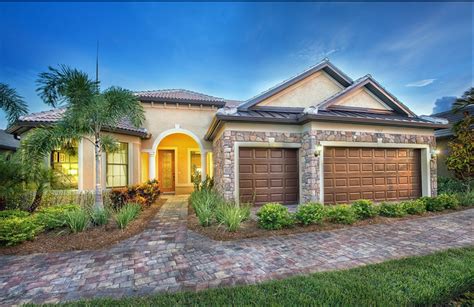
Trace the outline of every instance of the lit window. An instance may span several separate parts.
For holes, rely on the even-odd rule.
[[[189,162],[190,168],[190,181],[194,183],[194,179],[196,175],[200,182],[200,180],[202,171],[201,166],[201,155],[199,151],[191,151],[190,154],[190,164]]]
[[[128,143],[119,143],[119,147],[118,151],[111,153],[106,153],[106,183],[107,187],[122,187],[128,185]]]
[[[51,183],[52,187],[58,189],[64,188],[69,189],[78,189],[78,162],[77,147],[74,154],[73,154],[61,149],[52,151],[51,156],[51,167],[59,176],[58,180],[53,180]]]

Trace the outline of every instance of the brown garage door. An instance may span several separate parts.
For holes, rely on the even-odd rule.
[[[421,196],[421,176],[420,149],[399,149],[365,148],[325,147],[324,154],[324,203],[344,203],[353,201],[357,199],[368,199],[376,201],[394,201],[415,198]]]
[[[296,149],[273,148],[239,148],[239,194],[240,200],[244,202],[252,202],[258,205],[264,204],[268,202],[278,202],[284,204],[293,204],[298,202],[298,157]]]

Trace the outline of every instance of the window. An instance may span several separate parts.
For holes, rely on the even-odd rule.
[[[106,153],[106,187],[120,187],[128,185],[128,143],[119,143],[119,148],[117,152],[111,153]]]
[[[51,183],[51,186],[56,189],[78,189],[78,160],[77,149],[76,147],[74,155],[64,150],[60,149],[52,151],[51,156],[51,167],[58,176],[57,180],[53,180]]]
[[[190,182],[194,182],[193,177],[198,176],[200,182],[201,172],[202,172],[201,165],[201,155],[199,151],[190,151],[190,164],[189,162],[190,169],[190,173],[189,171],[190,177]]]

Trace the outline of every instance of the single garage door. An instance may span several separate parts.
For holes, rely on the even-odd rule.
[[[252,202],[257,205],[264,204],[268,202],[278,202],[284,204],[294,204],[298,202],[299,187],[298,184],[298,153],[297,149],[276,148],[239,148],[239,196],[241,201],[246,202]]]
[[[369,199],[375,201],[395,201],[416,198],[421,196],[421,180],[420,149],[400,149],[333,147],[325,147],[324,152],[324,203],[345,203],[360,199]]]

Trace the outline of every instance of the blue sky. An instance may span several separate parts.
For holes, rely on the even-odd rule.
[[[473,84],[473,3],[467,3],[27,3],[0,3],[0,28],[4,29],[0,42],[0,81],[15,87],[28,103],[32,112],[49,109],[35,93],[37,75],[51,65],[66,64],[94,74],[96,41],[100,40],[100,76],[103,87],[117,85],[133,90],[147,90],[167,88],[185,88],[224,98],[244,100],[304,70],[327,56],[330,60],[354,79],[369,73],[418,114],[430,114],[437,98],[459,95]],[[6,127],[4,116],[0,113],[0,127]]]

